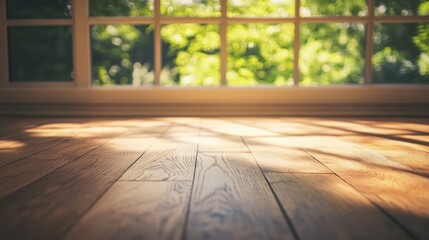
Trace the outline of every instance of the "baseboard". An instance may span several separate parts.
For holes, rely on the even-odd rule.
[[[363,116],[386,117],[402,116],[413,117],[429,117],[429,104],[317,104],[319,105],[312,104],[116,104],[60,103],[39,103],[35,104],[19,103],[9,103],[7,104],[0,104],[0,115],[5,116],[139,116],[143,117],[164,116]]]

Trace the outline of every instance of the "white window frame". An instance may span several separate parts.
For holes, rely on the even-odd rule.
[[[349,106],[375,105],[392,107],[392,104],[403,104],[405,111],[413,111],[407,105],[428,107],[429,101],[429,85],[407,84],[372,84],[372,67],[371,60],[373,48],[373,37],[374,25],[378,23],[429,23],[429,16],[374,16],[374,0],[368,0],[368,16],[342,16],[304,17],[299,14],[300,0],[295,0],[295,15],[290,17],[227,17],[227,0],[221,0],[221,17],[169,17],[161,16],[160,7],[160,0],[154,0],[155,11],[153,17],[89,17],[89,0],[73,0],[73,17],[69,19],[50,19],[10,20],[6,19],[6,0],[0,0],[0,114],[2,104],[62,104],[60,110],[67,104],[81,104],[85,106],[92,104],[144,104],[153,108],[162,108],[168,106],[187,106],[184,111],[191,112],[195,105],[221,106],[230,110],[236,107],[239,111],[244,105],[249,106],[249,112],[270,111],[274,114],[282,114],[288,111],[284,106],[294,105],[295,115],[305,110],[305,106],[328,105],[341,112],[337,106],[341,104],[343,111],[359,112],[365,114],[365,110],[350,110]],[[294,86],[267,86],[227,87],[227,28],[229,23],[293,23],[295,27],[294,42],[294,65],[293,70]],[[365,84],[343,85],[334,85],[299,87],[299,71],[300,23],[337,23],[339,22],[362,23],[367,25],[365,67]],[[98,24],[151,24],[155,25],[154,38],[154,60],[155,84],[150,87],[116,86],[92,86],[90,51],[90,26]],[[161,40],[161,25],[170,23],[206,23],[219,24],[221,43],[220,53],[221,65],[221,85],[217,87],[161,87],[159,82],[162,63]],[[8,65],[7,26],[35,26],[44,25],[73,26],[73,43],[74,81],[69,83],[23,82],[9,82]],[[372,108],[371,112],[377,112],[379,108]],[[315,113],[314,107],[307,110]]]

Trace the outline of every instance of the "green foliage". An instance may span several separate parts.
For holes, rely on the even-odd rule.
[[[128,84],[137,85],[147,85],[153,83],[154,78],[152,69],[153,67],[153,26],[110,25],[97,25],[92,27],[92,75],[96,85],[112,85],[119,84],[124,85]]]
[[[163,0],[161,6],[161,14],[167,16],[178,16],[185,17],[187,16],[200,17],[221,16],[220,7],[220,0]]]
[[[293,23],[281,24],[231,24],[227,28],[227,80],[229,85],[291,85],[293,81],[293,47],[294,27]],[[348,84],[363,83],[365,77],[366,31],[366,24],[338,23],[333,24],[302,23],[300,27],[301,36],[299,67],[302,85]],[[166,24],[161,27],[162,54],[161,85],[166,86],[215,86],[220,84],[220,47],[219,24]],[[92,29],[93,77],[96,84],[103,85],[122,84],[149,85],[153,83],[153,26],[115,25],[104,26],[94,25]],[[377,24],[374,34],[373,78],[376,83],[429,83],[429,33],[428,24]],[[228,16],[268,16],[285,17],[294,15],[294,0],[228,0]],[[153,0],[91,0],[91,16],[153,16]],[[330,15],[340,15],[361,16],[367,14],[366,0],[351,1],[343,0],[302,0],[301,12],[305,16]],[[220,16],[220,0],[162,0],[161,5],[161,13],[165,16],[181,16],[216,17]],[[382,15],[403,14],[427,14],[429,9],[428,1],[414,0],[406,1],[376,0],[376,13]]]
[[[376,0],[375,3],[375,14],[378,15],[401,15],[405,16],[412,15],[423,14],[422,10],[424,9],[424,5],[427,5],[427,0],[401,0],[403,1],[395,0]]]
[[[279,16],[283,17],[288,16],[293,16],[295,11],[294,7],[295,1],[293,0],[230,0],[228,6],[228,15],[231,16]]]
[[[8,42],[9,52],[9,59],[10,79],[13,81],[61,81],[72,82],[72,76],[73,67],[72,58],[72,29],[68,26],[52,26],[24,27],[19,26],[15,27],[10,27],[8,32],[9,44]]]
[[[191,86],[202,85],[206,86],[217,85],[220,83],[220,65],[219,50],[220,44],[219,29],[217,25],[189,24],[171,24],[163,26],[161,32],[161,36],[163,40],[163,70],[161,78],[161,84],[166,86],[179,85],[184,85]]]
[[[429,35],[428,24],[402,23],[404,24],[380,24],[376,25],[376,31],[374,35],[374,45],[375,53],[372,58],[373,64],[373,77],[375,82],[380,83],[429,83],[429,76],[427,70],[427,62]]]
[[[362,16],[367,14],[367,8],[365,0],[356,0],[352,1],[348,0],[301,0],[301,14],[305,16],[330,15],[347,15],[345,16],[357,15]]]
[[[345,23],[341,24],[305,24],[302,26],[300,58],[301,81],[302,85],[329,84],[352,83],[362,83],[364,79],[364,55],[365,29],[362,24],[354,24]]]
[[[152,16],[154,8],[153,0],[90,0],[90,15],[93,16]]]
[[[44,19],[57,18],[71,18],[72,14],[72,0],[8,0],[6,5],[7,7],[7,15],[8,19],[33,19],[40,18]]]
[[[228,66],[227,77],[229,85],[277,84],[275,85],[293,84],[292,68],[293,70],[293,33],[294,31],[293,24],[279,24],[275,25],[261,24],[230,24],[228,30]]]

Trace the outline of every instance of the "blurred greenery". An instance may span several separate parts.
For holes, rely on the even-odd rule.
[[[228,16],[269,16],[280,17],[293,16],[295,9],[295,0],[228,0]]]
[[[294,28],[293,24],[229,24],[227,33],[228,39],[228,58],[227,79],[229,85],[251,85],[262,84],[289,85],[293,84],[293,38]]]
[[[193,17],[208,17],[219,16],[221,15],[220,8],[220,0],[161,0],[161,14],[167,16]]]
[[[90,0],[90,15],[93,16],[153,16],[154,9],[154,5],[153,0]]]
[[[52,18],[71,18],[72,14],[72,0],[7,0],[7,15],[8,19],[22,19],[45,18],[43,19]]]
[[[377,24],[374,37],[373,73],[374,82],[379,83],[429,83],[429,24],[402,23],[389,24]]]
[[[362,24],[336,23],[334,24],[302,24],[301,29],[301,43],[299,64],[301,75],[301,85],[332,84],[355,83],[363,83],[364,79],[365,51],[365,26]]]
[[[400,15],[404,16],[417,15],[428,15],[429,5],[429,1],[425,0],[404,0],[400,1],[388,0],[375,0],[375,13],[377,16],[386,15]]]
[[[350,16],[354,15],[363,16],[367,14],[367,9],[366,0],[352,0],[354,1],[348,0],[301,0],[301,4],[300,11],[301,16],[310,16],[333,15],[337,15]]]
[[[24,27],[18,26],[8,28],[9,50],[9,61],[10,77],[11,81],[62,81],[71,82],[73,68],[72,59],[72,45],[71,36],[72,28],[69,26],[40,26],[36,27],[32,26]]]
[[[92,74],[95,85],[126,85],[131,84],[135,86],[148,85],[152,84],[154,80],[153,67],[153,25],[96,25],[91,27],[92,49]]]
[[[178,85],[192,86],[201,85],[208,86],[219,85],[220,81],[220,59],[219,55],[220,49],[220,42],[219,29],[218,25],[206,24],[171,24],[162,26],[161,33],[163,48],[163,66],[161,74],[161,85],[167,86]]]

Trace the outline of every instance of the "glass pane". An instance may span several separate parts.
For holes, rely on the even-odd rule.
[[[153,62],[153,25],[96,25],[91,27],[92,49],[92,70],[93,84],[98,85],[128,85],[139,86],[150,85],[154,83]]]
[[[10,19],[17,19],[50,18],[71,18],[72,14],[72,0],[7,0],[7,17]]]
[[[8,31],[9,45],[9,59],[10,77],[11,81],[72,81],[72,30],[70,26],[52,27],[9,27]]]
[[[221,10],[220,4],[220,0],[161,0],[161,14],[167,16],[195,17],[200,17],[221,16],[220,8]]]
[[[373,79],[375,83],[429,83],[429,24],[404,23],[400,24],[376,24],[376,28],[374,34],[374,54],[372,58],[373,66]]]
[[[154,0],[90,0],[90,15],[93,16],[154,16]]]
[[[354,1],[348,0],[301,0],[300,14],[305,17],[312,16],[316,16],[329,15],[333,16],[337,15],[350,16],[363,16],[367,15],[367,9],[366,0],[352,0]]]
[[[414,15],[429,15],[429,1],[425,0],[408,0],[404,1],[392,0],[375,0],[375,13],[377,16],[388,15],[390,16],[395,15],[409,16]]]
[[[210,24],[170,24],[162,27],[161,34],[163,46],[163,66],[161,76],[161,84],[165,86],[172,86],[176,85],[187,86],[208,86],[219,85],[220,81],[220,56],[219,58],[220,47],[219,26]]]
[[[232,24],[228,26],[227,38],[228,36],[228,64],[227,75],[228,85],[253,85],[264,84],[287,85],[293,84],[293,42],[294,28],[293,24]]]
[[[302,24],[301,33],[301,44],[299,64],[301,76],[301,85],[311,85],[340,84],[359,83],[363,83],[364,79],[365,53],[365,26],[362,24],[338,23],[334,24]]]
[[[295,0],[229,0],[228,3],[228,16],[265,16],[282,17],[293,16],[294,12]]]

